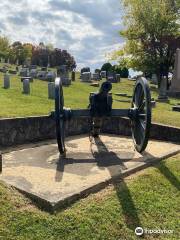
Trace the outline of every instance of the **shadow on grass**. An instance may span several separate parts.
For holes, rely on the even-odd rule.
[[[158,166],[154,166],[161,172],[162,176],[163,174],[165,178],[166,177],[167,180],[178,190],[180,190],[180,182],[177,177],[173,174],[165,164],[165,162],[160,162],[162,163],[158,164]],[[156,157],[152,155],[145,151],[143,154],[143,156],[147,156],[151,159],[155,158]]]
[[[87,156],[82,156],[83,153],[80,153],[81,156],[77,157],[77,159],[69,158],[65,159],[61,158],[57,164],[56,181],[60,182],[63,177],[63,173],[66,165],[71,165],[70,170],[72,174],[73,170],[75,174],[86,176],[90,174],[91,170],[94,165],[88,164],[89,163],[96,163],[99,169],[104,169],[106,168],[109,172],[111,176],[113,185],[117,195],[120,204],[122,208],[122,212],[124,216],[124,220],[127,227],[133,231],[138,226],[143,227],[138,215],[138,211],[131,195],[131,193],[126,183],[122,178],[118,177],[118,181],[115,174],[118,176],[121,171],[127,169],[125,162],[130,161],[137,161],[137,159],[132,159],[133,155],[122,159],[117,156],[116,153],[109,151],[105,144],[101,140],[100,138],[95,138],[93,143],[90,143],[96,145],[97,149],[94,153],[91,145],[91,151],[92,155],[89,159]],[[169,180],[171,184],[179,190],[180,188],[180,183],[176,176],[164,165],[166,164],[162,162],[161,164],[157,166],[158,170]],[[149,162],[149,166],[154,163],[153,159],[156,157],[144,151],[141,158],[138,158],[138,161]],[[84,164],[85,162],[85,166],[82,173],[81,170],[75,170],[73,164]],[[120,172],[117,172],[118,168]],[[70,171],[66,169],[66,171]]]
[[[113,152],[108,150],[105,144],[101,140],[100,138],[94,138],[93,144],[91,141],[91,152],[92,154],[90,158],[81,155],[84,153],[80,153],[81,156],[76,156],[76,159],[70,158],[60,158],[57,164],[55,180],[58,182],[62,181],[64,171],[67,164],[66,171],[76,174],[85,176],[91,174],[91,170],[94,165],[89,163],[95,163],[100,170],[106,169],[108,170],[112,179],[112,183],[116,192],[119,202],[122,208],[122,212],[124,216],[124,220],[128,228],[134,231],[137,226],[142,226],[139,218],[137,210],[132,198],[131,193],[125,181],[118,177],[118,181],[116,177],[120,175],[119,174],[122,170],[126,170],[127,168],[124,163],[131,160],[134,156],[134,152],[126,157],[126,155],[122,160]],[[82,169],[78,170],[78,167],[74,168],[74,164],[85,164],[82,173]],[[97,147],[95,152],[93,152],[92,146],[94,143]]]
[[[177,190],[180,190],[180,182],[177,178],[169,169],[165,164],[164,161],[158,168],[158,169],[169,181]]]
[[[122,178],[120,184],[114,181],[113,184],[119,201],[121,205],[125,221],[126,224],[128,228],[134,231],[134,229],[138,226],[142,226],[140,220],[138,216],[137,210],[132,198],[130,191],[126,183]],[[101,154],[102,149],[108,155],[110,155],[114,162],[118,162],[121,161],[122,169],[126,169],[126,167],[121,159],[113,152],[109,152],[106,146],[101,140],[100,138],[95,138],[95,143],[97,147],[98,151],[96,154],[93,154],[97,162],[98,167],[100,168],[106,166],[111,165],[111,161],[108,161],[110,163],[106,164],[108,163],[102,159]],[[109,166],[108,170],[112,178],[114,177],[114,173],[113,169]],[[109,160],[109,156],[108,159]]]

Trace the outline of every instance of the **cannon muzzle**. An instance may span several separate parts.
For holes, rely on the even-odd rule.
[[[111,92],[112,86],[112,84],[110,82],[106,81],[107,82],[103,82],[99,90],[99,93],[107,94],[110,90]]]

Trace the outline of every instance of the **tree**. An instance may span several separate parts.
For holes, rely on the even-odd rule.
[[[24,58],[30,59],[31,61],[32,57],[32,53],[33,45],[29,43],[25,43],[24,45],[23,43],[23,50]]]
[[[9,54],[9,42],[8,38],[4,37],[0,37],[0,58],[2,58],[7,59]]]
[[[96,70],[95,68],[95,73],[100,74],[101,70],[97,68]]]
[[[180,17],[180,11],[179,0],[162,0],[122,0],[126,11],[124,19],[125,23],[126,29],[120,32],[120,35],[127,39],[125,46],[117,52],[114,55],[121,60],[122,58],[126,60],[127,66],[132,68],[136,70],[151,73],[156,73],[158,77],[158,85],[160,86],[161,81],[165,75],[168,79],[168,73],[174,65],[174,58],[175,52],[177,47],[180,47],[180,25],[179,21]]]
[[[121,77],[124,78],[128,78],[129,74],[129,72],[128,68],[124,67],[123,69],[122,67],[121,73]]]
[[[105,71],[108,72],[112,70],[112,66],[111,63],[107,63],[103,64],[103,66],[101,67],[101,71]]]
[[[20,65],[25,63],[26,61],[31,62],[32,54],[33,45],[29,43],[25,43],[23,44],[19,41],[17,41],[13,43],[9,48],[9,54],[10,62],[14,64],[15,64],[17,61]]]

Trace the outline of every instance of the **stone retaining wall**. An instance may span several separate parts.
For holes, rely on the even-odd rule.
[[[51,139],[55,138],[55,123],[54,119],[50,116],[41,116],[37,117],[18,118],[6,119],[0,119],[0,147],[4,147],[23,144],[26,143],[34,142]],[[105,119],[102,128],[102,132],[107,133],[123,135],[127,136],[131,135],[130,122],[128,119],[124,118],[115,117],[110,119]],[[180,128],[163,125],[157,124],[152,124],[151,133],[151,138],[161,140],[177,142],[180,142]],[[74,119],[67,123],[66,128],[66,134],[68,136],[81,134],[88,133],[90,129],[89,128],[90,118],[83,117],[79,117]]]

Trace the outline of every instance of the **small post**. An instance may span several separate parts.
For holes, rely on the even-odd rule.
[[[49,82],[48,85],[48,98],[51,99],[55,99],[55,83],[53,82]]]
[[[121,81],[120,74],[116,74],[116,81],[119,82]]]
[[[9,89],[10,87],[10,78],[9,74],[5,73],[7,74],[4,74],[4,89]]]
[[[23,93],[26,94],[30,94],[30,83],[29,79],[24,79],[23,82]]]

